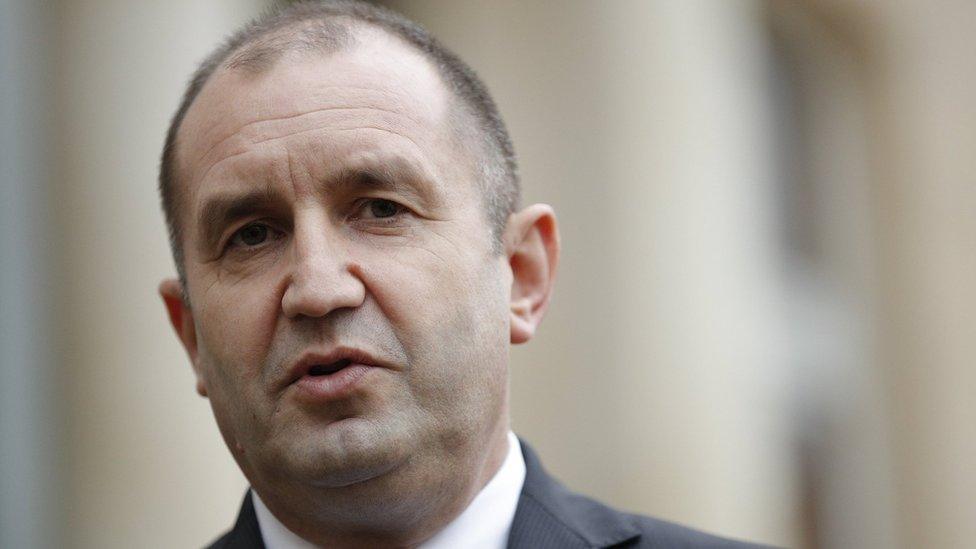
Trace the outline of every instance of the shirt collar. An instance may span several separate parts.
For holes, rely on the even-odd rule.
[[[500,468],[476,496],[464,511],[439,532],[422,544],[417,549],[443,549],[461,547],[480,549],[505,549],[526,473],[525,463],[517,437],[510,430],[507,436],[508,452]],[[255,512],[266,549],[314,549],[315,546],[287,529],[267,508],[256,493],[252,490]]]

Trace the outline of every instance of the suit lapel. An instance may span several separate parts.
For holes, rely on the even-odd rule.
[[[522,451],[526,465],[526,476],[507,544],[510,549],[549,548],[584,548],[609,547],[641,536],[640,531],[628,516],[613,510],[590,499],[571,492],[546,473],[535,454],[528,445],[520,440]]]
[[[211,549],[265,549],[262,535],[259,526],[253,504],[250,489],[245,496],[236,522],[233,529],[210,546]]]

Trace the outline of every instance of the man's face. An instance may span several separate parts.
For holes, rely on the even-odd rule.
[[[265,495],[293,484],[329,489],[390,477],[404,489],[471,466],[464,462],[507,429],[507,365],[512,274],[505,256],[494,253],[480,194],[471,178],[471,165],[449,126],[450,99],[433,68],[416,53],[390,39],[380,39],[327,56],[287,57],[258,75],[233,70],[217,72],[196,100],[183,122],[178,148],[186,279],[194,329],[189,348],[201,391],[209,397],[222,434],[248,478]]]

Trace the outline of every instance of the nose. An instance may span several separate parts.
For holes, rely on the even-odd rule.
[[[282,300],[282,310],[287,318],[310,317],[323,317],[336,310],[361,306],[365,298],[365,286],[359,275],[361,271],[351,254],[347,244],[321,228],[304,235],[296,235],[292,250],[292,263],[290,276]]]

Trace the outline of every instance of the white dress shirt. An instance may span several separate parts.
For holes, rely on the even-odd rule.
[[[478,549],[505,549],[525,476],[525,462],[516,436],[509,430],[508,437],[508,452],[499,470],[476,496],[465,510],[442,530],[420,545],[418,549],[453,549],[459,547]],[[257,519],[265,546],[269,549],[314,549],[315,546],[287,529],[268,509],[252,489],[252,496]]]

